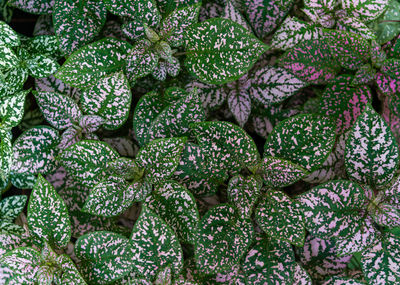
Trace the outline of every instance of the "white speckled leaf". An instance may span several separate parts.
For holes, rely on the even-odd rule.
[[[7,233],[3,232],[1,233],[0,234],[0,259],[6,253],[17,248],[27,246],[28,244],[28,240],[23,237],[19,234]],[[1,281],[1,276],[0,279]]]
[[[297,199],[300,203],[305,218],[306,228],[312,234],[317,237],[328,239],[333,238],[350,238],[363,222],[364,218],[359,213],[365,206],[367,200],[363,189],[357,184],[353,182],[342,180],[336,180],[321,184],[313,188],[309,191],[298,196]]]
[[[66,247],[71,237],[71,226],[68,211],[65,203],[59,194],[55,190],[53,186],[39,174],[31,195],[29,200],[28,209],[28,214],[27,218],[30,231],[39,238],[45,240],[51,244],[61,247]]]
[[[400,22],[397,21],[400,15],[400,3],[397,1],[389,1],[386,11],[382,14],[378,20],[378,24],[376,28],[376,39],[379,44],[383,44],[397,37],[400,31]]]
[[[4,198],[0,201],[0,215],[2,223],[5,220],[14,221],[23,210],[25,206],[27,200],[27,196],[23,195],[19,195],[15,196],[12,196]]]
[[[24,112],[25,100],[26,96],[31,90],[23,90],[10,96],[0,98],[0,124],[1,128],[12,128],[18,126],[22,119]]]
[[[266,194],[264,195],[255,212],[255,215],[257,222],[263,231],[267,233],[267,235],[275,239],[286,241],[296,246],[303,246],[306,233],[305,226],[305,220],[299,203],[289,198],[284,192],[276,190],[268,190]]]
[[[199,11],[201,6],[200,2],[193,5],[185,6],[181,8],[175,10],[165,18],[162,22],[160,26],[160,37],[164,40],[169,43],[171,47],[178,47],[182,45],[184,41],[183,35],[185,30],[191,25],[197,22]]]
[[[2,187],[3,187],[7,186],[8,182],[7,182],[9,174],[10,174],[11,165],[13,164],[13,156],[12,135],[11,130],[4,130],[0,128],[0,179]],[[5,184],[4,186],[2,185]]]
[[[299,165],[293,163],[288,160],[275,157],[267,156],[264,157],[261,165],[260,170],[264,183],[268,187],[279,188],[288,186],[296,182],[302,178],[309,172]]]
[[[210,151],[208,154],[214,162],[212,163],[220,166],[216,168],[226,169],[232,171],[246,167],[254,173],[257,170],[260,156],[253,140],[243,129],[238,126],[228,122],[216,121],[211,122],[203,122],[191,124],[191,127],[200,145]]]
[[[133,249],[135,257],[133,261],[138,272],[143,276],[145,276],[150,279],[155,279],[157,271],[167,265],[171,266],[172,271],[175,276],[182,270],[183,264],[183,253],[177,237],[171,228],[156,214],[147,207],[144,206],[140,215],[134,226],[130,239],[130,243]]]
[[[12,95],[16,92],[22,89],[23,86],[28,77],[28,72],[26,69],[19,66],[15,67],[2,72],[3,73],[3,77],[0,81],[0,91],[1,97],[6,96]]]
[[[301,80],[297,78],[284,69],[277,67],[267,66],[259,70],[258,69],[252,79],[250,91],[250,95],[256,100],[262,104],[268,106],[277,103],[281,102],[293,95],[300,89],[306,86],[307,84]]]
[[[399,227],[400,227],[400,212],[396,207],[389,204],[384,203],[380,203],[377,207],[372,207],[372,211],[370,211],[370,215],[371,215],[373,219],[378,225],[390,228]]]
[[[327,158],[333,147],[335,142],[335,126],[332,121],[326,117],[312,114],[303,114],[294,116],[279,123],[268,137],[264,147],[264,156],[272,156],[286,159],[295,163],[303,167],[309,171],[313,171],[319,168]]]
[[[391,181],[397,169],[399,158],[399,150],[395,139],[390,129],[386,124],[381,116],[373,109],[371,105],[367,105],[363,113],[358,118],[350,133],[349,137],[346,142],[345,161],[346,170],[349,176],[356,181],[368,184],[374,187],[382,187]]]
[[[3,45],[12,47],[19,46],[20,44],[20,40],[18,35],[8,24],[3,21],[0,21],[0,45]],[[12,1],[8,2],[9,3]]]
[[[151,49],[152,43],[147,40],[140,40],[136,45],[132,47],[127,55],[126,62],[126,66],[127,76],[130,81],[134,81],[139,78],[141,78],[151,73],[156,67],[159,60],[159,54]]]
[[[363,22],[358,18],[354,17],[348,17],[344,16],[337,19],[336,25],[336,29],[350,32],[361,35],[363,38],[368,39],[375,39],[375,34],[371,28],[370,28]]]
[[[122,72],[116,72],[102,78],[94,85],[82,92],[81,99],[81,104],[83,111],[87,114],[102,116],[105,120],[104,128],[112,130],[117,129],[121,127],[128,117],[132,98],[130,87],[128,81]]]
[[[252,240],[254,234],[252,225],[250,220],[243,220],[237,216],[234,208],[228,204],[219,204],[206,213],[200,221],[198,239],[195,250],[196,262],[197,268],[202,272],[206,274],[213,274],[227,270],[238,264]]]
[[[222,16],[224,18],[229,19],[239,24],[245,28],[249,33],[253,33],[252,28],[245,18],[240,12],[235,5],[239,5],[234,1],[228,0],[230,1],[226,1],[226,2]]]
[[[19,64],[19,60],[17,57],[17,56],[11,48],[11,47],[4,45],[0,45],[0,69],[9,69],[13,68]]]
[[[51,76],[44,78],[35,78],[35,89],[39,92],[55,92],[68,95],[73,95],[73,93],[77,90],[62,82],[60,79],[56,78],[52,75]]]
[[[83,2],[76,0],[55,0],[53,15],[54,30],[60,41],[60,47],[66,54],[70,54],[93,40],[100,31],[105,22],[107,12],[102,0],[90,0]]]
[[[60,154],[58,159],[67,172],[84,185],[89,187],[93,187],[103,179],[108,172],[107,167],[109,163],[117,158],[118,154],[105,142],[85,140],[77,143],[69,147]]]
[[[173,173],[179,164],[181,157],[182,152],[187,139],[186,137],[180,137],[178,138],[157,139],[152,141],[142,148],[140,150],[136,158],[136,162],[138,166],[145,169],[147,178],[150,183],[157,183],[170,177]]]
[[[15,140],[13,147],[13,163],[11,166],[11,175],[15,177],[13,183],[16,187],[23,188],[32,188],[35,181],[35,175],[39,173],[44,174],[52,172],[56,169],[56,164],[55,157],[58,151],[57,146],[60,140],[58,132],[53,128],[46,126],[37,126],[26,131]]]
[[[87,284],[76,267],[76,266],[69,256],[65,254],[58,256],[56,261],[58,265],[62,268],[63,272],[61,278],[61,283],[67,285],[65,284],[83,285],[87,285]]]
[[[78,259],[82,260],[81,271],[86,280],[87,280],[92,284],[107,284],[120,278],[127,274],[132,270],[132,266],[135,258],[127,237],[112,232],[100,231],[96,232],[92,232],[79,237],[75,244],[75,253]]]
[[[206,83],[219,84],[225,83],[236,80],[249,70],[258,58],[267,50],[267,46],[246,31],[244,27],[231,20],[219,18],[214,18],[204,22],[190,26],[186,31],[185,38],[185,43],[187,56],[185,62],[186,67],[202,81]]]
[[[32,57],[27,60],[26,61],[26,66],[29,73],[32,77],[38,78],[42,78],[47,77],[54,74],[58,69],[60,67],[56,60],[48,57],[45,55],[40,54]]]
[[[85,133],[91,133],[96,132],[104,123],[104,118],[97,115],[85,115],[79,118],[79,125]]]
[[[352,278],[344,277],[334,276],[323,282],[322,285],[364,285],[365,283]]]
[[[41,14],[45,15],[50,14],[52,13],[55,0],[12,0],[7,3],[11,6],[22,10],[28,13],[35,14]]]
[[[245,177],[241,175],[238,175],[231,178],[228,185],[227,192],[227,197],[229,202],[236,207],[240,214],[243,219],[250,218],[252,214],[254,205],[258,199],[260,195],[262,185],[260,177],[254,176]]]
[[[30,54],[43,55],[48,56],[48,57],[57,59],[57,58],[61,57],[58,39],[55,35],[40,35],[28,39],[28,40],[24,42],[24,49]]]
[[[362,253],[361,262],[364,275],[369,284],[373,285],[384,284],[390,285],[399,284],[400,280],[400,259],[399,257],[400,249],[399,245],[400,241],[398,237],[388,233],[385,236],[383,240],[379,240],[372,246]]]
[[[298,43],[304,40],[317,39],[322,35],[322,29],[314,24],[310,24],[299,19],[295,17],[288,16],[278,29],[274,34],[272,39],[271,46],[273,48],[285,50],[294,47]]]
[[[66,95],[60,93],[52,92],[33,92],[37,102],[44,116],[49,123],[54,127],[61,130],[71,127],[73,125],[78,125],[79,120],[83,114],[78,105],[72,98]]]
[[[72,86],[80,88],[86,88],[95,83],[105,75],[121,70],[125,64],[126,54],[131,47],[131,45],[126,42],[112,38],[105,38],[85,46],[72,54],[65,62],[55,75],[55,77]]]
[[[175,232],[181,242],[186,243],[195,244],[197,237],[197,230],[199,219],[199,213],[197,208],[196,201],[191,193],[182,185],[174,181],[166,181],[158,186],[146,200],[144,205],[160,216]]]
[[[381,15],[385,10],[390,0],[341,0],[342,7],[350,12],[353,16],[358,17],[365,22],[369,22],[375,19]]]
[[[329,11],[334,9],[335,8],[336,0],[305,0],[304,3],[304,5],[310,8],[317,9],[324,9]]]

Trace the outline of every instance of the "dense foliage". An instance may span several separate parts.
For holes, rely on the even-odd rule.
[[[200,2],[196,0],[0,0],[0,160],[0,284],[324,284],[400,284],[400,188],[399,165],[400,120],[400,0],[224,0]],[[20,15],[36,14],[33,34],[16,33],[14,15],[17,10]]]

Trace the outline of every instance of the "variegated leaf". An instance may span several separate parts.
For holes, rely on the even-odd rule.
[[[229,19],[239,24],[245,28],[249,33],[252,33],[252,28],[246,19],[235,5],[237,5],[235,1],[228,0],[230,1],[226,1],[222,17],[228,19]]]
[[[151,49],[152,43],[147,40],[141,40],[134,46],[130,50],[126,57],[126,67],[127,75],[128,79],[132,82],[149,74],[155,69],[159,60],[159,54]]]
[[[204,108],[208,110],[210,109],[212,110],[217,108],[224,103],[225,100],[228,94],[224,92],[224,90],[221,86],[208,84],[196,81],[192,81],[185,87],[190,91],[196,88],[197,91],[202,102]]]
[[[59,39],[60,43],[60,47],[66,54],[70,54],[93,40],[100,31],[105,22],[107,11],[102,1],[92,0],[81,2],[78,0],[55,0],[53,15],[53,20],[55,32]]]
[[[85,140],[72,145],[61,153],[58,158],[61,164],[67,171],[71,175],[78,181],[80,181],[84,186],[92,187],[101,181],[108,173],[108,169],[107,167],[109,163],[117,158],[118,154],[105,142]]]
[[[60,67],[56,60],[41,54],[32,57],[27,60],[26,61],[26,66],[29,73],[32,77],[39,78],[43,78],[55,74],[59,67]]]
[[[250,97],[249,90],[251,86],[251,82],[246,75],[245,75],[238,80],[234,82],[228,83],[227,86],[230,90],[227,96],[227,103],[230,110],[241,127],[246,123],[250,115],[251,111],[251,101]]]
[[[127,42],[111,38],[105,38],[85,46],[72,54],[65,62],[55,75],[55,77],[74,87],[82,88],[86,88],[93,84],[105,75],[121,70],[125,63],[126,54],[131,47]]]
[[[192,25],[186,31],[185,36],[185,43],[187,56],[185,62],[186,67],[202,81],[206,83],[217,84],[225,83],[236,80],[249,70],[258,58],[267,50],[267,46],[250,34],[240,25],[231,20],[219,18],[214,18],[201,23]]]
[[[370,22],[378,17],[384,12],[387,7],[389,0],[341,0],[342,7],[354,16],[357,17],[366,22]]]
[[[0,97],[13,95],[16,92],[22,89],[23,86],[28,77],[28,72],[25,68],[18,66],[13,68],[2,72],[4,78],[0,78]]]
[[[269,136],[264,146],[264,155],[283,158],[293,162],[301,166],[309,171],[313,171],[321,166],[328,156],[334,146],[335,140],[335,127],[331,120],[322,116],[311,114],[303,114],[292,117],[281,122],[275,127]]]
[[[268,190],[262,199],[256,210],[255,215],[257,222],[263,231],[267,233],[267,235],[275,239],[282,240],[298,246],[303,246],[306,233],[305,228],[305,219],[302,213],[300,205],[297,201],[294,201],[287,196],[284,192],[276,190]]]
[[[400,212],[396,207],[389,204],[384,203],[380,203],[377,207],[371,207],[372,209],[371,208],[370,214],[375,222],[379,225],[390,228],[399,227],[400,227]]]
[[[346,277],[342,277],[334,276],[323,282],[322,285],[364,285],[365,283],[361,281],[354,279]]]
[[[258,199],[261,193],[261,189],[262,185],[260,177],[254,176],[245,177],[241,175],[238,175],[231,178],[228,185],[227,192],[228,201],[234,205],[239,212],[242,218],[246,219],[251,217],[253,211],[253,207]]]
[[[181,270],[183,266],[183,253],[177,237],[171,228],[156,214],[147,207],[144,206],[140,215],[134,226],[130,239],[130,243],[132,247],[135,258],[132,260],[137,270],[142,276],[146,276],[150,279],[155,279],[157,271],[167,265],[171,266],[173,275],[177,275]]]
[[[78,105],[72,98],[66,95],[60,93],[52,92],[33,92],[37,102],[44,116],[49,123],[54,127],[61,130],[71,127],[73,125],[78,125],[79,120],[83,114]]]
[[[384,13],[379,17],[378,22],[376,29],[376,39],[379,44],[383,44],[391,40],[400,34],[400,23],[398,21],[400,14],[400,3],[397,1],[388,1],[388,6]]]
[[[45,240],[51,244],[61,247],[66,247],[71,237],[71,226],[68,211],[65,203],[50,183],[39,174],[31,195],[29,200],[28,209],[28,215],[27,219],[29,228],[33,234],[40,238]]]
[[[186,243],[195,244],[197,237],[197,229],[199,221],[199,213],[197,208],[196,201],[193,196],[185,187],[174,181],[166,181],[158,186],[146,200],[144,205],[162,218],[175,232],[181,242]]]
[[[195,252],[197,268],[202,272],[206,274],[213,274],[227,270],[238,264],[241,258],[250,244],[254,235],[253,228],[249,220],[243,220],[237,216],[234,208],[228,204],[221,204],[208,211],[203,217],[199,226],[198,240],[196,245]]]
[[[28,13],[35,14],[44,15],[51,14],[53,10],[54,2],[56,1],[52,0],[38,0],[40,1],[34,0],[12,0],[8,2],[10,6],[20,9]]]
[[[4,45],[0,45],[0,69],[10,69],[16,67],[14,66],[18,66],[19,60],[14,52],[11,47]]]
[[[271,48],[286,50],[293,47],[297,44],[304,40],[314,40],[319,39],[322,34],[322,29],[314,24],[310,24],[299,19],[295,17],[288,16],[285,20],[280,26],[278,30],[274,33],[271,44]]]
[[[31,38],[24,42],[24,49],[30,54],[36,54],[36,55],[40,54],[47,57],[56,59],[60,57],[60,53],[59,44],[57,37],[54,35],[39,35],[41,36],[36,36]]]
[[[11,47],[15,47],[20,45],[20,39],[18,35],[8,24],[3,21],[0,21],[0,45],[10,46]],[[9,4],[11,4],[10,1]]]
[[[112,130],[117,129],[121,127],[128,117],[132,98],[130,87],[128,81],[122,72],[117,72],[112,74],[104,76],[94,85],[83,91],[81,97],[81,105],[83,110],[86,114],[99,115],[105,119],[104,128]]]
[[[35,89],[39,92],[54,92],[68,95],[72,95],[76,89],[73,88],[63,82],[59,79],[55,78],[52,74],[51,76],[44,78],[35,78]]]
[[[338,18],[336,24],[336,28],[339,30],[347,31],[361,36],[366,39],[375,39],[375,34],[372,29],[368,27],[365,23],[358,18],[356,17],[352,17],[345,16]]]
[[[14,221],[23,210],[25,206],[27,200],[27,196],[23,195],[19,195],[15,196],[12,196],[4,198],[0,201],[0,213],[1,221],[7,220],[10,221]]]
[[[7,233],[4,232],[0,233],[0,259],[5,254],[10,251],[14,250],[14,249],[27,246],[29,242],[27,238],[19,234]],[[1,276],[0,279],[1,281]]]
[[[76,267],[76,266],[69,256],[65,254],[58,256],[56,261],[58,265],[62,268],[63,272],[61,277],[60,277],[62,284],[63,284],[86,285],[88,285],[87,284]]]
[[[346,171],[351,178],[361,183],[365,183],[375,187],[382,187],[391,181],[398,167],[399,155],[398,147],[394,137],[389,128],[379,114],[368,104],[363,113],[358,118],[350,133],[349,137],[346,142],[345,161]]]
[[[24,113],[25,101],[26,96],[31,90],[22,90],[15,94],[10,96],[0,98],[0,128],[10,128],[18,126],[22,119]]]
[[[305,0],[304,3],[305,6],[317,10],[322,9],[330,11],[334,9],[336,4],[336,0]]]
[[[85,115],[79,118],[79,125],[82,129],[83,132],[87,133],[91,133],[96,132],[104,123],[104,118],[97,115]]]

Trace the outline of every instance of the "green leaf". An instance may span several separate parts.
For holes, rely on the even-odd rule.
[[[132,191],[128,191],[128,183],[122,178],[112,176],[97,184],[91,191],[88,197],[82,210],[83,211],[93,215],[101,216],[106,217],[111,217],[116,216],[120,214],[128,208],[132,203],[134,199]]]
[[[213,18],[201,23],[195,24],[191,26],[187,29],[184,37],[187,55],[185,63],[190,72],[197,76],[203,82],[215,84],[221,84],[236,80],[248,71],[259,57],[267,50],[267,46],[250,34],[240,25],[231,20],[219,18]]]
[[[400,32],[400,22],[396,22],[399,18],[400,14],[400,3],[397,1],[389,1],[388,6],[385,12],[379,17],[377,26],[376,31],[376,40],[379,44],[383,44],[391,40],[397,36]]]
[[[387,233],[383,239],[378,241],[362,253],[361,262],[364,275],[369,284],[375,285],[380,284],[398,284],[400,281],[400,269],[398,265],[400,263],[399,256],[399,242],[400,242],[399,238],[389,233]]]
[[[371,29],[362,21],[358,18],[354,17],[343,16],[338,19],[336,24],[337,26],[337,30],[342,30],[357,34],[361,36],[366,39],[367,39],[371,40],[376,38],[374,31]]]
[[[40,54],[26,60],[26,66],[29,73],[32,77],[39,78],[47,77],[55,73],[58,69],[60,67],[56,60],[50,58],[45,55]]]
[[[195,248],[196,264],[198,269],[205,274],[213,274],[227,270],[238,264],[240,259],[245,253],[251,242],[254,234],[252,225],[250,221],[238,218],[233,207],[228,204],[220,204],[208,211],[203,217],[200,223],[199,228],[198,240]]]
[[[19,235],[21,234],[7,233],[3,232],[1,233],[0,234],[0,257],[1,257],[8,252],[21,247],[27,246],[27,239],[24,239],[26,238]],[[0,279],[1,281],[1,276]]]
[[[57,258],[57,262],[63,271],[63,273],[61,277],[60,276],[61,282],[63,284],[85,285],[87,285],[87,284],[76,267],[74,263],[71,259],[70,257],[65,254],[62,255],[61,255]]]
[[[303,246],[306,233],[305,228],[305,219],[302,213],[299,203],[289,198],[284,192],[276,190],[268,190],[257,208],[255,214],[256,219],[262,230],[267,233],[267,235],[275,239],[286,241],[296,246]]]
[[[199,219],[199,213],[197,208],[196,201],[193,196],[185,187],[174,181],[166,181],[158,186],[146,200],[144,205],[162,218],[175,232],[181,242],[195,244],[197,237],[197,230]]]
[[[108,164],[112,161],[118,158],[118,154],[105,142],[85,140],[74,144],[65,150],[60,154],[58,159],[63,167],[67,170],[67,172],[84,185],[88,187],[93,187],[103,179],[108,173]]]
[[[82,262],[81,271],[85,278],[92,284],[107,284],[120,278],[127,274],[131,271],[136,258],[127,238],[121,235],[112,232],[100,231],[92,232],[79,237],[75,244],[75,254]]]
[[[173,173],[179,164],[181,157],[182,152],[187,139],[186,137],[177,138],[157,139],[152,141],[141,149],[137,155],[136,160],[138,167],[145,168],[147,178],[150,183],[157,183],[170,177]]]
[[[260,168],[260,172],[262,176],[264,183],[267,187],[278,188],[285,187],[290,185],[296,182],[308,174],[308,171],[301,166],[284,159],[270,156],[264,157]]]
[[[0,117],[1,121],[0,124],[2,128],[12,128],[18,126],[22,119],[24,112],[25,100],[26,96],[31,90],[23,90],[13,95],[1,98],[0,99]]]
[[[132,98],[132,96],[129,84],[125,76],[122,72],[118,72],[104,76],[94,85],[83,91],[81,97],[81,105],[83,110],[86,114],[99,115],[105,119],[104,128],[111,130],[118,129],[124,124],[128,117]]]
[[[134,263],[138,272],[143,276],[145,276],[150,279],[155,279],[157,271],[167,265],[171,266],[172,271],[175,276],[180,272],[183,266],[183,255],[181,247],[178,240],[173,231],[159,216],[152,212],[149,208],[144,206],[140,215],[134,226],[130,239],[131,246],[132,246],[135,258],[132,262]]]
[[[254,141],[243,129],[238,126],[228,122],[214,121],[212,122],[203,122],[191,124],[191,127],[200,145],[201,146],[209,151],[208,155],[212,158],[217,169],[226,169],[231,171],[235,171],[245,167],[254,173],[257,170],[260,157]]]
[[[60,56],[60,52],[59,43],[57,37],[54,35],[40,35],[32,38],[31,38],[25,42],[24,43],[24,48],[29,54],[44,55],[45,55],[51,58],[59,58]]]
[[[252,214],[254,205],[258,199],[260,195],[260,191],[262,186],[261,180],[258,176],[253,176],[245,177],[241,175],[238,175],[231,178],[228,185],[227,192],[228,201],[237,208],[243,219],[250,218]]]
[[[355,0],[357,1],[349,0],[342,0],[342,8],[348,10],[353,16],[358,17],[365,22],[369,22],[379,17],[385,10],[389,2],[388,0]]]
[[[22,10],[28,13],[42,15],[52,14],[54,3],[54,1],[50,0],[39,0],[41,1],[35,0],[12,0],[8,2],[8,5]]]
[[[321,184],[313,188],[309,191],[298,196],[297,199],[300,203],[305,217],[306,227],[314,236],[327,239],[340,237],[347,238],[351,237],[364,221],[364,217],[359,212],[364,209],[367,200],[363,189],[357,184],[353,182],[342,180],[336,180]]]
[[[27,200],[27,196],[23,195],[16,195],[18,196],[13,196],[7,197],[1,200],[0,203],[0,214],[1,220],[5,220],[14,221],[23,210],[25,206]]]
[[[11,47],[15,47],[20,45],[20,40],[18,35],[8,24],[3,21],[0,21],[0,45],[3,45]],[[9,4],[11,3],[9,2],[8,2]]]
[[[201,6],[200,2],[193,5],[185,6],[181,8],[175,10],[164,19],[163,20],[160,26],[160,37],[165,41],[169,43],[171,47],[177,47],[181,46],[184,42],[184,33],[187,28],[191,25],[197,22],[199,11]]]
[[[233,82],[228,83],[227,86],[229,88],[229,92],[227,95],[227,103],[230,110],[241,127],[246,123],[250,115],[252,106],[251,102],[251,98],[249,92],[255,89],[251,88],[251,80],[249,80],[247,74],[238,80]]]
[[[0,69],[9,69],[13,68],[19,64],[19,60],[12,49],[9,47],[5,45],[0,45]]]
[[[28,214],[27,218],[30,231],[41,239],[44,239],[50,243],[60,247],[66,247],[71,237],[71,226],[68,211],[65,203],[63,200],[50,183],[39,174],[31,195],[29,200],[28,209]]]
[[[70,54],[95,39],[95,38],[102,28],[106,20],[107,11],[102,1],[94,0],[90,0],[83,2],[76,0],[55,0],[53,15],[54,30],[59,39],[60,47],[66,54]]]
[[[368,184],[374,187],[382,187],[391,181],[394,176],[397,169],[399,157],[399,152],[397,144],[391,131],[384,121],[374,110],[371,105],[368,104],[363,113],[358,118],[350,133],[346,142],[345,161],[346,170],[349,176],[356,181]]]
[[[66,95],[56,92],[38,92],[34,91],[33,93],[39,106],[42,113],[46,120],[54,127],[60,130],[66,129],[74,125],[78,124],[79,120],[83,114],[78,105],[72,98]]]
[[[159,54],[152,50],[151,48],[153,44],[147,40],[141,40],[134,46],[130,49],[129,53],[126,58],[126,69],[128,78],[131,82],[143,77],[151,73],[156,67],[159,60]]]
[[[3,72],[3,78],[0,78],[0,97],[14,95],[17,91],[21,90],[24,84],[28,77],[28,72],[25,68],[17,66],[11,69],[9,69]]]
[[[85,46],[72,54],[61,67],[55,75],[55,77],[74,87],[82,88],[86,88],[93,84],[105,75],[121,70],[125,64],[126,53],[131,47],[129,43],[112,38],[105,38]]]
[[[99,130],[99,128],[103,125],[104,121],[105,120],[101,117],[96,115],[85,115],[79,118],[79,127],[81,127],[83,132],[87,134],[86,135],[87,137],[88,133],[93,133]]]
[[[322,34],[322,29],[314,24],[310,24],[299,19],[295,17],[288,16],[285,20],[280,26],[278,30],[274,33],[271,44],[271,48],[286,50],[293,47],[297,44],[304,40],[319,39]]]
[[[53,128],[46,126],[37,126],[26,131],[15,140],[13,147],[13,163],[11,166],[12,183],[19,188],[32,188],[35,181],[35,175],[39,173],[46,174],[53,172],[56,168],[56,163],[55,158],[58,152],[57,147],[60,140],[58,132]]]
[[[264,155],[282,158],[286,159],[299,165],[311,172],[319,168],[324,162],[333,148],[335,141],[335,127],[331,120],[322,116],[311,114],[301,114],[282,121],[276,126],[268,137],[264,147]]]
[[[133,125],[136,137],[140,145],[144,145],[149,142],[157,138],[169,137],[186,135],[188,132],[190,123],[203,121],[205,117],[204,111],[197,93],[193,91],[188,94],[182,90],[183,94],[176,99],[165,96],[163,97],[154,92],[150,92],[141,98],[136,106],[133,121]]]

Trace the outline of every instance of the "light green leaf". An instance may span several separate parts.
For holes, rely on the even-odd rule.
[[[50,58],[45,55],[40,54],[26,60],[26,66],[28,70],[30,75],[36,78],[40,78],[47,77],[54,74],[58,69],[60,67],[56,60]]]
[[[28,209],[28,214],[27,218],[30,231],[38,237],[47,241],[51,244],[61,247],[66,247],[71,237],[71,226],[68,211],[65,203],[63,200],[50,183],[39,174],[31,195],[29,200]]]
[[[190,72],[196,75],[203,82],[215,84],[221,84],[236,80],[248,71],[259,57],[267,50],[267,46],[250,34],[240,25],[231,20],[219,18],[213,18],[201,23],[192,25],[187,29],[184,37],[187,55],[185,63]]]
[[[1,98],[0,99],[0,126],[3,128],[10,128],[18,126],[22,119],[24,112],[25,100],[26,96],[31,90],[23,90],[13,95]]]

